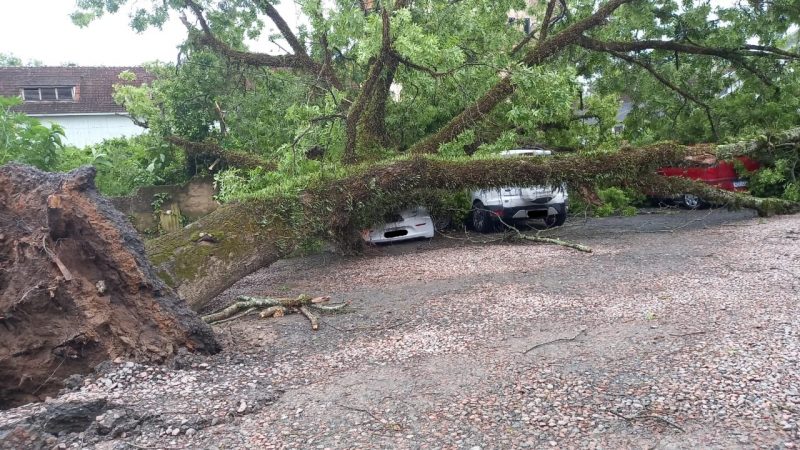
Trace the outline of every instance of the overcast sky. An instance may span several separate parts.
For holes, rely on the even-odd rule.
[[[0,0],[0,53],[14,55],[26,62],[30,60],[40,60],[46,65],[61,65],[68,62],[83,65],[121,66],[136,65],[153,60],[174,61],[177,56],[177,47],[182,41],[186,32],[182,24],[175,18],[164,26],[164,30],[150,29],[141,34],[134,33],[128,25],[128,9],[113,15],[106,15],[86,28],[81,29],[72,24],[68,15],[75,10],[75,0]],[[287,2],[280,9],[289,24],[296,23],[297,14],[293,2]]]
[[[185,35],[185,29],[175,16],[162,30],[150,29],[141,34],[134,33],[128,25],[129,8],[113,15],[107,15],[91,24],[88,28],[81,29],[70,23],[69,14],[75,10],[75,0],[0,0],[0,53],[15,55],[25,61],[38,60],[47,65],[61,65],[67,63],[110,66],[135,65],[154,60],[173,61],[177,58],[177,47]],[[294,2],[286,0],[278,7],[289,24],[297,23],[298,14]],[[264,42],[250,46],[254,50],[269,51],[271,45]],[[714,4],[732,4],[736,0],[714,0]]]

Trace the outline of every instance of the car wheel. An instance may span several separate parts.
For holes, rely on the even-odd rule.
[[[481,233],[487,233],[493,231],[495,226],[492,214],[484,205],[481,201],[477,201],[473,204],[473,208],[471,212],[471,225],[474,230]]]
[[[544,223],[546,228],[550,228],[562,226],[566,221],[567,215],[566,211],[562,208],[558,208],[557,214],[549,215],[544,218]]]
[[[695,195],[691,194],[684,194],[681,199],[681,205],[689,209],[697,209],[701,207],[703,203],[701,199]]]

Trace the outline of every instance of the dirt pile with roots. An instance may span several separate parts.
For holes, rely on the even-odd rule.
[[[49,174],[27,166],[13,164],[0,167],[0,409],[40,399],[60,388],[64,378],[72,374],[89,372],[101,361],[122,357],[140,361],[164,361],[183,347],[196,352],[210,353],[219,350],[213,332],[158,277],[145,256],[143,243],[123,215],[95,190],[93,168],[85,167],[66,174]]]

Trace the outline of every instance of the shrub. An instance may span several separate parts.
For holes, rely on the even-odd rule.
[[[637,211],[636,205],[644,201],[643,196],[634,192],[615,187],[598,189],[597,194],[602,203],[595,211],[595,215],[599,217],[606,217],[617,214],[625,216],[632,216],[636,215]]]
[[[118,196],[129,194],[140,186],[179,183],[186,180],[183,152],[179,151],[155,137],[148,134],[130,138],[115,138],[106,140],[101,143],[81,149],[68,148],[63,151],[59,163],[54,169],[60,171],[67,171],[86,164],[94,165],[98,172],[96,182],[99,190],[105,195]]]

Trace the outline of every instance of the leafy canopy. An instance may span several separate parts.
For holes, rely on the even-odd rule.
[[[225,149],[251,153],[274,163],[277,170],[237,171],[221,178],[242,187],[232,190],[251,193],[277,186],[295,185],[298,178],[336,173],[355,151],[354,160],[368,163],[396,158],[436,135],[434,150],[445,158],[465,158],[472,154],[490,155],[513,146],[542,145],[587,151],[616,149],[624,140],[640,145],[673,138],[684,142],[723,141],[772,127],[783,128],[798,125],[798,23],[800,12],[795,1],[737,2],[727,7],[701,0],[535,2],[533,6],[522,0],[403,0],[370,2],[298,0],[299,26],[291,30],[274,2],[265,0],[138,0],[130,19],[135,31],[162,26],[171,15],[182,18],[188,30],[179,63],[151,66],[158,79],[146,87],[120,87],[116,98],[157,136],[178,136],[189,141],[211,143]],[[81,26],[106,13],[118,13],[128,0],[78,0],[73,21]],[[553,6],[546,31],[550,42],[571,38],[573,42],[541,58],[537,56],[548,5]],[[619,6],[574,36],[567,35],[614,2]],[[533,19],[533,35],[526,35],[521,20],[508,24],[513,10]],[[623,102],[630,111],[619,135],[620,107]],[[268,54],[251,51],[269,41],[275,44]],[[476,105],[487,105],[477,117],[463,115]],[[201,161],[211,165],[217,156]]]

